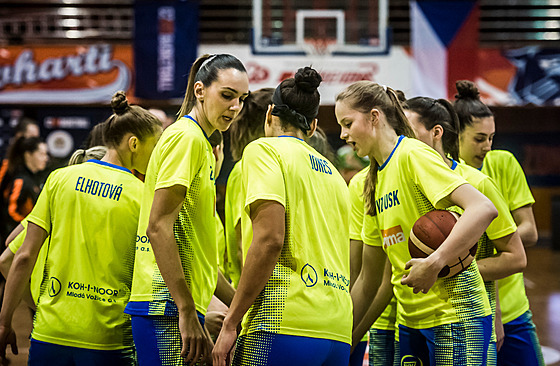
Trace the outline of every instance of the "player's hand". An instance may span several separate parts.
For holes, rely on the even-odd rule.
[[[427,293],[437,280],[440,269],[436,269],[434,265],[426,258],[413,258],[406,263],[405,270],[409,270],[409,273],[404,275],[401,280],[401,284],[406,285],[413,288],[414,293],[422,292],[423,294]]]
[[[16,335],[14,331],[11,327],[0,326],[0,361],[4,364],[6,361],[6,349],[9,344],[13,354],[16,355],[18,354],[18,349],[17,344]]]
[[[182,341],[181,357],[185,360],[186,363],[194,365],[195,363],[209,359],[212,348],[212,342],[207,333],[201,325],[196,314],[186,315],[179,313],[179,325]]]
[[[229,366],[231,363],[231,354],[237,338],[237,331],[236,327],[229,326],[224,323],[217,340],[212,353],[214,366]]]
[[[497,352],[500,350],[504,342],[505,334],[503,324],[501,320],[501,313],[499,314],[497,313],[495,317],[495,324],[496,340],[496,344]]]

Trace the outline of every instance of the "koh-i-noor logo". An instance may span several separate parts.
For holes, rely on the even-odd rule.
[[[0,49],[0,102],[52,103],[85,103],[100,102],[107,103],[115,92],[119,90],[129,90],[131,82],[130,70],[127,65],[120,60],[113,59],[113,47],[107,44],[70,48],[74,53],[52,57],[44,57],[38,61],[35,49],[25,48],[14,57],[8,57],[13,50],[7,49]],[[118,72],[116,78],[109,83],[103,81],[115,68]],[[5,60],[9,58],[14,60],[10,63]],[[56,53],[63,53],[58,49]]]
[[[316,270],[309,264],[305,264],[307,265],[304,265],[301,271],[301,278],[304,283],[307,287],[311,287],[315,285],[317,283],[318,277]]]

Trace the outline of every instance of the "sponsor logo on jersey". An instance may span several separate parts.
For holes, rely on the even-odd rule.
[[[61,290],[61,283],[57,278],[53,277],[51,277],[49,282],[48,293],[50,297],[53,297],[59,294]]]
[[[412,355],[406,355],[401,358],[401,366],[423,366],[423,363],[420,358],[417,357]]]
[[[311,154],[309,154],[309,156],[311,164],[311,168],[316,171],[319,172],[327,174],[332,175],[332,171],[327,161],[324,159],[319,158]]]
[[[307,265],[304,265],[301,271],[301,278],[304,283],[307,287],[312,287],[316,284],[318,280],[318,276],[316,270],[309,264],[305,264]]]
[[[385,249],[391,246],[405,241],[405,236],[402,229],[400,225],[398,225],[391,228],[382,230],[381,231],[382,236],[383,240],[383,246]]]
[[[400,205],[400,202],[398,198],[398,189],[391,192],[385,194],[376,200],[376,205],[377,213],[381,213],[385,210],[389,209],[398,205]]]

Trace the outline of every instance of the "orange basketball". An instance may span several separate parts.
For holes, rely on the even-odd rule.
[[[425,258],[435,251],[444,241],[448,236],[460,215],[453,212],[444,210],[434,210],[423,215],[416,221],[411,230],[408,241],[408,246],[410,254],[412,258]],[[451,277],[461,272],[471,264],[476,254],[477,247],[477,242],[470,250],[460,254],[454,263],[450,263],[442,269],[438,275],[440,277]]]

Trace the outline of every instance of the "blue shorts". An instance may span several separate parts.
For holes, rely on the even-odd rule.
[[[350,357],[349,366],[362,366],[364,361],[364,357],[367,346],[368,341],[363,341],[358,343],[353,352],[352,352]]]
[[[518,365],[531,366],[543,366],[545,365],[539,341],[536,333],[536,329],[532,319],[532,312],[529,310],[517,318],[503,325],[505,335],[504,342],[498,354],[498,366]]]
[[[29,351],[28,365],[33,366],[50,366],[54,365],[61,366],[96,366],[100,365],[123,366],[132,366],[136,365],[136,355],[133,347],[117,350],[97,350],[59,345],[31,339]]]
[[[349,344],[332,340],[299,336],[285,335],[259,331],[241,336],[238,339],[232,365],[237,366],[249,365],[256,366],[348,366],[349,362],[351,345]]]
[[[463,366],[486,365],[489,346],[492,330],[492,318],[490,315],[450,324],[446,324],[426,329],[415,329],[400,325],[399,329],[400,363],[408,365],[452,365]]]
[[[398,353],[395,358],[395,331],[391,330],[376,329],[372,328],[369,333],[369,366],[393,366],[395,360],[399,360]]]
[[[181,356],[182,340],[178,324],[178,317],[161,315],[157,316],[146,316],[132,315],[131,318],[133,338],[136,346],[138,362],[138,366],[167,366],[184,365],[184,361]],[[200,323],[204,326],[204,317],[198,313]]]

